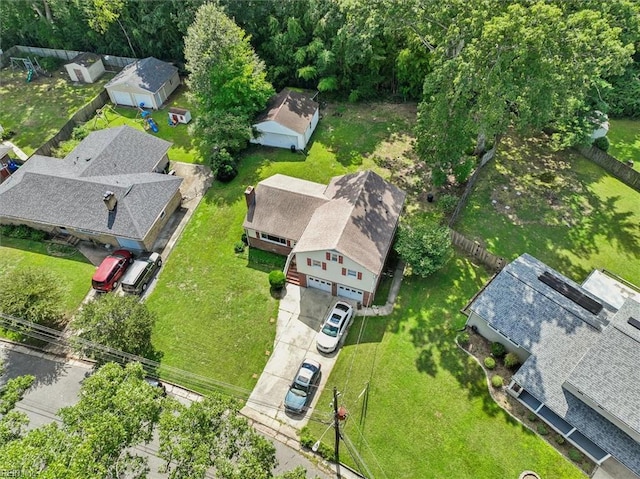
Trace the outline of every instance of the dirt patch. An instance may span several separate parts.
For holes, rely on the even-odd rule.
[[[552,429],[532,412],[511,396],[505,392],[515,371],[505,367],[502,359],[494,358],[497,366],[491,371],[484,366],[484,359],[491,356],[491,342],[480,335],[469,331],[470,342],[463,349],[475,358],[484,370],[489,382],[494,375],[500,375],[504,380],[504,388],[495,388],[489,385],[489,391],[495,401],[499,405],[516,419],[526,426],[590,476],[593,472],[596,466],[592,461],[566,441],[563,437]]]

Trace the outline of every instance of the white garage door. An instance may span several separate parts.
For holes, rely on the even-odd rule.
[[[327,281],[315,278],[309,276],[307,279],[307,283],[308,287],[310,287],[322,290],[331,293],[332,291],[332,283]]]
[[[284,148],[289,148],[294,144],[297,149],[298,142],[297,137],[289,135],[280,134],[272,133],[265,133],[258,138],[259,143],[263,145],[268,146]]]
[[[132,101],[131,95],[127,92],[113,91],[111,91],[111,94],[116,103],[116,104],[121,105],[133,106]]]
[[[133,94],[136,104],[136,106],[140,106],[141,103],[143,103],[143,107],[149,109],[153,108],[154,104],[153,103],[153,98],[151,95],[141,94],[135,93],[137,94]]]
[[[355,289],[342,285],[338,285],[338,296],[340,296],[362,302],[363,298],[363,292],[359,290]]]

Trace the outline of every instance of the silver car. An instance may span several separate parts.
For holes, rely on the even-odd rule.
[[[319,351],[325,353],[332,353],[338,348],[342,339],[346,334],[353,317],[353,307],[349,304],[339,300],[334,306],[327,317],[316,337],[316,346]]]

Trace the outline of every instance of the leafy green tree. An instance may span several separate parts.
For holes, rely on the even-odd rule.
[[[452,249],[449,229],[423,216],[413,216],[402,222],[399,227],[395,244],[395,248],[400,257],[410,268],[412,273],[422,277],[426,277],[442,268],[452,256]]]
[[[16,404],[20,399],[24,393],[32,384],[36,377],[30,375],[26,375],[8,380],[0,389],[0,447],[7,442],[17,439],[21,436],[24,427],[28,424],[29,420],[24,413],[14,410]],[[4,364],[0,358],[0,378],[4,373]]]
[[[244,31],[215,4],[205,4],[198,9],[194,22],[189,26],[185,41],[186,68],[190,73],[188,81],[190,92],[198,107],[199,112],[193,126],[193,133],[200,142],[200,147],[204,157],[213,159],[212,166],[215,171],[219,165],[215,163],[219,156],[212,153],[225,149],[232,154],[246,145],[251,135],[251,121],[256,114],[265,108],[268,99],[274,92],[273,88],[266,78],[265,67],[252,48]]]
[[[6,470],[19,469],[24,477],[67,479],[82,477],[88,479],[121,478],[145,478],[148,470],[145,458],[132,454],[131,449],[135,445],[151,442],[153,426],[157,421],[161,410],[158,392],[144,381],[144,371],[139,364],[131,363],[124,368],[111,362],[83,382],[79,401],[76,405],[59,410],[62,424],[53,423],[31,431],[24,436],[0,445],[0,467]]]
[[[215,395],[198,402],[194,402],[188,407],[174,400],[167,401],[161,414],[159,426],[160,447],[159,454],[166,462],[166,471],[170,478],[204,478],[207,470],[213,467],[219,479],[238,479],[250,477],[256,479],[267,479],[272,477],[271,471],[276,462],[274,446],[251,427],[245,418],[239,415],[240,403],[236,400],[220,395]]]
[[[2,277],[2,288],[0,288],[0,312],[22,319],[46,326],[55,327],[59,325],[63,318],[64,313],[61,306],[64,292],[62,279],[53,273],[45,269],[28,267],[13,269]]]
[[[442,183],[458,166],[469,171],[466,158],[471,144],[475,146],[476,153],[483,153],[486,139],[499,139],[511,125],[519,132],[528,132],[546,127],[555,129],[554,139],[558,147],[579,143],[585,140],[591,125],[587,117],[593,109],[592,92],[605,76],[622,72],[634,50],[612,18],[596,9],[585,8],[573,1],[575,9],[567,8],[560,2],[537,1],[512,3],[490,0],[481,3],[446,5],[429,0],[413,4],[419,21],[410,21],[433,56],[432,69],[425,79],[425,91],[417,131],[417,151],[434,169],[434,184]]]
[[[131,296],[119,297],[112,294],[105,294],[95,300],[84,305],[71,323],[71,327],[77,337],[91,341],[132,354],[152,358],[156,355],[151,342],[151,335],[157,316],[149,310],[145,303],[141,303],[137,297]],[[82,345],[76,342],[77,348],[82,349]],[[91,356],[92,351],[83,351]]]

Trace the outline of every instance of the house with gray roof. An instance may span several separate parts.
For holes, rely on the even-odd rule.
[[[372,301],[394,238],[406,195],[402,190],[391,184],[372,171],[365,171],[332,178],[329,184],[325,185],[278,174],[261,181],[256,187],[249,186],[246,190],[247,214],[243,225],[250,246],[287,256],[285,271],[289,282],[305,287],[316,288],[369,305]]]
[[[523,363],[508,386],[507,391],[598,464],[621,465],[628,472],[640,476],[640,339],[640,290],[607,272],[595,270],[582,284],[578,284],[525,253],[508,265],[489,282],[470,304],[467,325],[490,340],[500,342],[520,357]]]
[[[254,123],[253,128],[257,135],[249,141],[253,143],[268,146],[297,150],[303,150],[307,145],[319,121],[319,104],[314,100],[318,92],[303,92],[286,89],[271,97],[264,112],[259,115]]]
[[[168,99],[170,95],[180,84],[178,69],[171,64],[152,57],[148,57],[134,62],[128,65],[104,86],[113,104],[120,105],[157,109],[161,108],[162,104]]]
[[[42,230],[54,235],[64,235],[134,250],[151,250],[159,232],[180,204],[181,198],[180,190],[181,178],[164,174],[169,162],[167,153],[171,143],[127,126],[93,132],[63,159],[34,155],[0,186],[0,224],[19,224]]]

